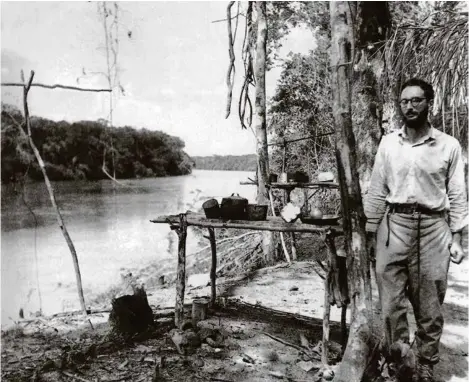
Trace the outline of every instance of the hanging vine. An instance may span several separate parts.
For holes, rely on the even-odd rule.
[[[249,86],[255,84],[253,65],[253,56],[252,51],[255,47],[255,42],[256,36],[254,32],[253,13],[253,2],[248,2],[247,10],[245,16],[246,20],[244,32],[244,36],[242,50],[242,57],[244,69],[244,78],[239,97],[238,104],[238,114],[242,128],[246,129],[251,126],[252,122],[253,109],[249,94]],[[227,85],[227,101],[225,118],[229,117],[231,112],[232,96],[234,84],[235,72],[235,61],[236,57],[234,51],[234,47],[239,20],[239,16],[244,16],[240,11],[240,4],[238,1],[238,8],[236,16],[231,16],[231,9],[235,2],[231,1],[227,7],[228,45],[230,59],[229,64],[226,81]],[[235,29],[233,34],[232,23],[233,18],[236,20]]]
[[[112,134],[114,112],[117,102],[116,98],[117,94],[125,95],[125,90],[120,81],[120,69],[118,64],[120,43],[120,36],[122,24],[120,20],[121,12],[121,8],[117,2],[110,3],[108,2],[97,2],[97,10],[103,30],[104,36],[104,47],[106,59],[106,70],[89,72],[82,68],[83,76],[76,79],[78,83],[82,77],[97,75],[105,76],[108,88],[112,90],[109,96],[109,109],[108,116],[106,120],[106,135],[105,139],[109,142],[109,148],[105,147],[103,151],[103,158],[102,171],[110,179],[119,184],[124,185],[116,180],[116,152],[114,145]],[[112,170],[112,174],[108,171],[107,160],[107,154],[110,154]],[[130,40],[132,37],[132,31],[127,29],[126,34]]]

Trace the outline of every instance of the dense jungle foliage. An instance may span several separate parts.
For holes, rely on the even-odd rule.
[[[117,178],[156,177],[190,174],[194,161],[183,151],[185,144],[181,139],[159,131],[138,130],[130,126],[107,128],[103,121],[83,121],[71,123],[64,121],[56,122],[38,117],[31,117],[32,137],[45,163],[48,175],[51,180],[73,180],[80,179],[95,180],[107,178],[102,169],[104,156],[107,171]],[[43,176],[25,135],[20,133],[18,123],[22,123],[23,119],[20,111],[9,105],[2,105],[1,126],[1,178],[3,183],[19,180],[26,174],[33,180],[42,180]]]
[[[256,155],[253,154],[249,155],[244,155],[238,156],[230,155],[222,156],[218,155],[210,156],[192,156],[193,161],[194,159],[196,169],[213,170],[238,171],[256,171],[257,161]]]
[[[403,81],[415,76],[427,80],[434,86],[436,95],[430,119],[435,127],[457,138],[462,145],[466,163],[468,131],[467,74],[467,13],[462,2],[453,1],[432,3],[404,1],[400,2],[388,2],[389,12],[382,21],[377,14],[361,14],[367,20],[357,20],[355,34],[356,47],[353,66],[352,115],[359,153],[361,153],[360,145],[369,141],[368,130],[368,107],[376,116],[377,123],[385,134],[400,126],[400,117],[396,101]],[[295,140],[302,137],[312,138],[272,147],[269,151],[271,172],[304,170],[313,180],[320,171],[335,171],[334,135],[323,135],[334,131],[331,87],[329,2],[320,1],[316,2],[269,2],[267,9],[269,32],[269,65],[273,65],[272,61],[283,69],[274,95],[270,100],[267,113],[270,141]],[[293,28],[300,26],[310,29],[316,47],[306,54],[294,53],[283,59],[278,59],[277,52],[283,41]],[[370,42],[370,38],[386,22],[389,27],[384,38]],[[375,91],[363,102],[359,101],[362,93],[371,90]]]

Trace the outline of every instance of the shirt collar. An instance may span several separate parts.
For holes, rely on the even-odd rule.
[[[428,122],[430,126],[428,133],[424,136],[417,142],[412,145],[418,145],[424,143],[428,141],[434,141],[436,138],[435,130],[431,123],[429,122]],[[402,125],[400,129],[398,131],[398,136],[402,139],[406,139],[408,138],[405,130],[405,125]]]

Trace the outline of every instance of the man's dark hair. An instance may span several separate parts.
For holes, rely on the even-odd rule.
[[[401,88],[401,92],[407,87],[416,86],[420,87],[424,92],[425,98],[429,101],[433,100],[434,98],[434,92],[433,88],[430,84],[423,80],[416,78],[411,78],[404,83]]]

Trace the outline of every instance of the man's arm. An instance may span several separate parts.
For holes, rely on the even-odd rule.
[[[460,263],[464,256],[461,244],[461,232],[464,227],[467,214],[467,207],[466,188],[464,172],[464,164],[462,158],[462,152],[461,147],[458,142],[451,154],[450,163],[448,173],[447,191],[450,204],[449,221],[452,234],[451,254],[453,262]]]
[[[365,196],[364,201],[364,211],[367,218],[366,229],[367,232],[376,232],[379,224],[385,212],[386,205],[385,200],[389,192],[386,181],[385,168],[386,165],[385,160],[385,147],[386,141],[383,136],[376,155],[370,182],[368,192]]]

